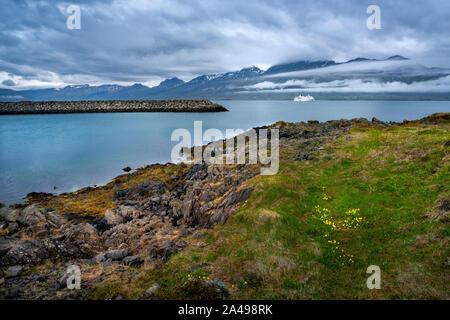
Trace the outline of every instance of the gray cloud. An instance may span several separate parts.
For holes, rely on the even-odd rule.
[[[16,85],[15,82],[9,79],[2,81],[2,84],[5,86],[14,86]]]
[[[8,1],[2,0],[0,16],[0,81],[12,77],[18,88],[38,86],[46,87],[85,83],[97,84],[141,82],[155,84],[164,78],[177,76],[187,80],[199,74],[229,71],[252,65],[267,65],[303,59],[335,59],[340,61],[360,56],[380,58],[395,54],[407,56],[426,65],[450,67],[448,56],[450,49],[450,2],[445,0],[420,1],[416,0],[375,0],[381,9],[382,30],[370,30],[366,28],[366,8],[375,2],[366,0],[332,1],[297,0],[287,1],[249,1],[155,0],[39,1],[27,0]],[[81,8],[81,30],[67,30],[65,9],[71,4],[78,4]]]

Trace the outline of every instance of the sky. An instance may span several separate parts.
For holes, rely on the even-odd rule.
[[[166,78],[178,77],[186,81],[198,75],[231,71],[254,65],[264,69],[274,64],[303,60],[328,59],[343,61],[357,57],[384,58],[398,54],[429,67],[450,67],[450,1],[446,0],[323,0],[260,1],[248,0],[192,0],[186,1],[164,0],[90,0],[78,1],[0,0],[0,88],[14,89],[47,88],[78,84],[100,85],[112,83],[126,85],[137,83],[153,86]],[[365,22],[369,16],[366,11],[370,5],[379,5],[382,29],[369,30]],[[80,29],[67,29],[68,10],[69,5],[78,5],[80,9]]]

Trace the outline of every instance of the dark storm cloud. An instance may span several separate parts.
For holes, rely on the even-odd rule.
[[[395,54],[405,55],[429,66],[449,66],[450,38],[450,1],[387,0],[319,1],[315,0],[277,1],[230,0],[226,1],[198,0],[183,1],[153,0],[44,1],[26,0],[11,1],[1,0],[0,25],[0,80],[12,80],[18,87],[35,86],[48,86],[83,83],[138,82],[152,83],[167,77],[177,76],[187,79],[199,74],[232,70],[251,65],[266,65],[302,59],[330,59],[343,60],[360,56],[380,58]],[[381,7],[382,30],[367,30],[366,25],[366,9],[372,3]],[[81,6],[81,30],[66,29],[66,9],[71,3]]]

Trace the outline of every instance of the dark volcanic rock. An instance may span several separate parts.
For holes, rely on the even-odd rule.
[[[127,265],[128,265],[132,266],[137,267],[143,264],[144,262],[145,261],[141,258],[136,256],[129,256],[125,258],[124,257],[123,262]]]
[[[168,188],[164,182],[158,179],[155,179],[143,182],[142,182],[128,189],[119,190],[114,193],[113,197],[113,201],[128,200],[137,200],[149,197],[156,195],[160,195],[166,192]]]
[[[120,250],[112,250],[105,253],[105,255],[106,259],[117,260],[121,260],[128,256],[128,251],[127,249],[124,249]]]
[[[186,180],[191,180],[204,179],[207,175],[207,173],[208,165],[204,164],[195,164],[187,171],[183,174]]]
[[[295,156],[294,160],[298,161],[302,161],[313,160],[313,158],[310,153],[306,152],[307,151],[303,151],[299,153]]]
[[[443,200],[442,204],[439,207],[440,210],[446,211],[450,211],[450,201],[448,200]]]
[[[214,213],[210,219],[210,223],[215,224],[215,223],[220,224],[224,224],[232,212],[233,210],[233,205],[246,201],[249,197],[252,191],[250,187],[236,192],[231,192],[218,206]]]

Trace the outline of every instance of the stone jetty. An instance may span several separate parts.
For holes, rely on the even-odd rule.
[[[108,101],[32,101],[10,102],[0,102],[0,114],[31,114],[54,113],[90,113],[113,112],[223,112],[228,110],[221,105],[213,103],[208,100],[112,100]]]

